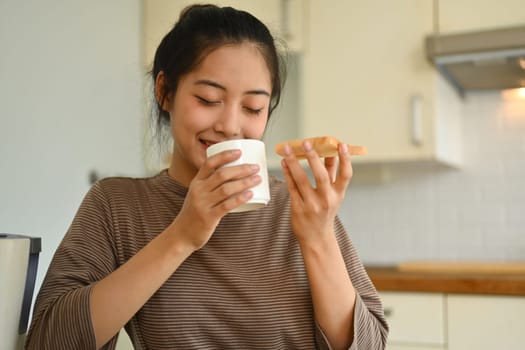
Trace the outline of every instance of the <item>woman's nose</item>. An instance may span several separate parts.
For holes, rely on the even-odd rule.
[[[223,133],[227,137],[231,137],[240,135],[241,131],[241,113],[240,108],[230,107],[228,108],[224,108],[221,113],[220,117],[215,125],[215,131]]]

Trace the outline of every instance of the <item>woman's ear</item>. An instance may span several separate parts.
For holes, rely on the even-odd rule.
[[[158,103],[161,107],[161,109],[165,111],[169,111],[170,105],[171,97],[165,93],[166,83],[166,77],[163,71],[160,71],[157,76],[155,80],[155,96]]]

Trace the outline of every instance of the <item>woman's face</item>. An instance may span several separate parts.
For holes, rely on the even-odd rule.
[[[187,187],[206,158],[206,150],[209,145],[225,140],[246,138],[251,139],[261,139],[267,124],[271,92],[271,77],[263,56],[254,44],[245,43],[237,45],[227,45],[210,52],[196,69],[181,78],[173,98],[168,102],[171,121],[171,129],[174,140],[174,145],[170,175]]]

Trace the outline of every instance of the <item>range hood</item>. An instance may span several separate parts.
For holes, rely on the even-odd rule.
[[[496,90],[525,87],[525,26],[518,26],[491,30],[460,33],[431,35],[426,38],[426,51],[428,59],[435,64],[438,69],[445,77],[458,91],[462,96],[466,91],[477,90]]]

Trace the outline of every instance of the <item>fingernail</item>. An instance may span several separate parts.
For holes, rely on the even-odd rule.
[[[347,144],[343,143],[342,142],[341,147],[342,153],[346,155],[347,153],[348,155],[348,148]]]
[[[237,156],[241,154],[241,150],[239,149],[232,149],[230,152],[231,155],[233,156]]]
[[[310,151],[312,149],[312,145],[310,141],[306,140],[303,143],[303,147],[305,151]]]
[[[251,164],[250,167],[251,169],[256,171],[259,170],[259,165],[257,164]]]
[[[292,151],[290,146],[287,144],[286,144],[283,149],[285,155],[291,155]]]

